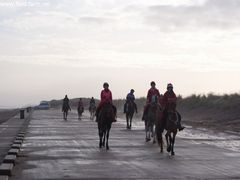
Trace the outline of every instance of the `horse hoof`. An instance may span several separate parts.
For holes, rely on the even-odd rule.
[[[106,150],[109,150],[110,149],[108,145],[106,148]]]
[[[146,142],[149,142],[151,139],[150,138],[146,138]]]
[[[167,150],[167,152],[170,152],[171,151],[171,147],[168,147]]]
[[[171,152],[171,155],[174,156],[175,154],[175,152]]]
[[[153,141],[153,144],[157,143],[155,142],[157,141]]]

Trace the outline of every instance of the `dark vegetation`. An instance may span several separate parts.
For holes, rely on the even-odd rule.
[[[183,123],[197,127],[204,127],[209,128],[214,130],[227,131],[233,131],[240,132],[240,94],[220,95],[209,94],[207,95],[192,95],[185,98],[178,96],[178,104],[177,109],[182,115],[183,119]],[[143,108],[145,104],[146,100],[145,98],[139,98],[135,101],[138,107],[138,114],[135,115],[135,119],[141,119]],[[112,103],[117,107],[118,111],[118,117],[124,117],[123,111],[123,107],[126,100],[121,99],[117,99]],[[49,105],[53,108],[61,108],[62,100],[52,100]],[[76,109],[79,99],[71,99],[70,102],[72,109]],[[82,98],[85,106],[85,110],[88,109],[90,98]],[[99,103],[98,99],[96,102]]]

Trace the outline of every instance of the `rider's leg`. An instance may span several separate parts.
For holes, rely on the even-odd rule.
[[[178,127],[179,131],[182,131],[185,127],[181,125],[181,117],[180,113],[176,111],[177,112],[178,120]]]

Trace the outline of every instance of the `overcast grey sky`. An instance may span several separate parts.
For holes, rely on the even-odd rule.
[[[0,0],[0,76],[1,80],[0,97],[0,107],[7,106],[21,106],[27,104],[37,103],[41,100],[58,99],[68,94],[70,98],[81,97],[94,97],[98,98],[103,82],[108,81],[114,98],[124,98],[129,89],[134,88],[137,97],[145,96],[149,87],[149,82],[154,79],[161,93],[165,91],[167,82],[173,82],[176,93],[186,96],[195,93],[229,93],[240,92],[240,10],[240,0],[234,0],[105,0],[15,0],[11,1]]]

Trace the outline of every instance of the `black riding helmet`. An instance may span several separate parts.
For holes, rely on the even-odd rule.
[[[107,87],[105,86],[109,87],[109,85],[106,81],[103,85],[103,87]]]
[[[150,84],[152,87],[152,85],[156,85],[156,84],[153,80]]]
[[[130,92],[133,92],[131,93],[135,92],[134,89],[131,89]]]

